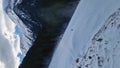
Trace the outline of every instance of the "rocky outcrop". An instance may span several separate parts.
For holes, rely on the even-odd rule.
[[[23,22],[18,23],[20,27],[22,35],[21,36],[21,48],[24,54],[25,52],[25,55],[28,50],[32,45],[32,44],[35,40],[40,32],[46,29],[53,29],[51,28],[55,29],[56,28],[61,30],[62,33],[65,29],[70,20],[75,9],[79,1],[80,0],[50,0],[52,1],[46,0],[23,0],[22,2],[18,2],[14,7],[14,11],[17,15],[22,21]],[[54,31],[53,35],[55,33]],[[50,34],[52,34],[51,32]]]
[[[13,7],[14,11],[19,18],[20,18],[22,22],[18,23],[20,27],[22,35],[21,36],[21,48],[23,52],[24,53],[28,52],[27,53],[24,59],[19,68],[47,68],[51,60],[53,53],[53,52],[55,48],[66,28],[72,16],[77,5],[79,1],[77,0],[43,0],[22,0],[24,1],[20,2]]]

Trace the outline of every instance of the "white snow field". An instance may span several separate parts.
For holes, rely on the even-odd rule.
[[[12,21],[8,16],[4,10],[4,9],[8,7],[7,5],[9,4],[7,3],[13,1],[11,0],[0,0],[0,68],[18,68],[18,67],[20,63],[20,58],[16,55],[21,52],[20,49],[20,41],[19,36],[15,34],[15,28],[16,24],[12,22]]]
[[[49,66],[49,68],[120,68],[120,29],[120,0],[81,0],[72,18],[68,27],[63,36],[63,37],[58,46],[56,49],[51,62]]]

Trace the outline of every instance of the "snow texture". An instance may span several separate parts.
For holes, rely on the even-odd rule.
[[[76,10],[64,35],[55,52],[51,62],[49,68],[118,68],[120,67],[119,63],[120,61],[119,56],[120,58],[120,52],[119,54],[120,48],[120,26],[120,0],[81,0]]]
[[[8,16],[4,11],[4,9],[8,7],[7,5],[11,3],[7,3],[11,0],[0,0],[0,68],[17,68],[19,66],[20,62],[19,60],[20,60],[17,56],[18,53],[21,52],[20,49],[20,41],[19,36],[15,34],[15,28],[16,24],[12,22],[10,18]]]

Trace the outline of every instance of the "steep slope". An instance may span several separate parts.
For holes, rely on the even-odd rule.
[[[93,1],[87,0],[82,0],[79,4],[77,9],[71,20],[69,25],[64,35],[55,52],[51,62],[49,68],[118,68],[120,67],[119,64],[120,60],[119,59],[120,56],[119,51],[119,44],[120,38],[119,40],[120,34],[120,28],[119,30],[120,24],[120,9],[119,11],[120,5],[120,1],[118,0],[91,0]]]
[[[82,61],[77,62],[78,65],[79,63],[78,67],[85,68],[119,68],[120,66],[119,64],[120,60],[119,61],[120,53],[119,54],[120,49],[119,51],[120,45],[119,47],[120,43],[120,28],[119,30],[120,26],[120,10],[115,11],[110,17],[109,17],[105,23],[95,35],[92,39],[90,43],[87,45],[91,45],[90,46],[86,52],[85,53],[81,60]]]
[[[21,31],[21,48],[23,52],[23,53],[27,54],[26,53],[28,50],[32,45],[32,44],[35,40],[39,34],[42,30],[47,29],[57,28],[61,29],[62,33],[64,31],[71,18],[72,15],[76,7],[79,0],[50,0],[52,1],[46,0],[24,0],[20,2],[17,1],[15,2],[14,11],[19,18],[20,19],[23,21],[18,23],[20,27]]]
[[[19,23],[21,30],[22,33],[21,40],[23,51],[25,53],[27,52],[27,53],[23,61],[20,66],[19,68],[48,68],[48,66],[51,60],[53,53],[54,50],[57,44],[61,38],[63,33],[67,26],[77,5],[79,1],[77,0],[51,0],[53,1],[45,0],[23,0],[23,1],[15,6],[14,9],[15,12],[22,21],[22,22]],[[32,44],[28,44],[32,42],[34,44],[30,45]],[[28,53],[27,51],[29,48],[29,50]],[[30,50],[29,47],[30,47],[31,47]],[[25,49],[25,52],[24,51]]]

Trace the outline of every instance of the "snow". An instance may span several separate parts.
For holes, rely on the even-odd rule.
[[[120,11],[119,9],[120,4],[120,0],[81,0],[70,22],[69,26],[68,26],[62,39],[57,47],[51,62],[49,66],[49,68],[119,68],[120,66],[119,64],[120,60],[118,59],[120,56],[120,55],[118,52],[120,47],[118,46],[120,43],[119,44],[120,38],[119,40],[120,34],[119,36],[120,31],[118,25],[119,27],[120,21],[120,14],[119,16]],[[78,63],[77,61],[76,63],[76,59],[79,59]]]
[[[34,40],[32,31],[27,27],[26,26],[22,21],[16,14],[13,10],[14,6],[16,6],[16,5],[21,3],[23,1],[21,0],[3,0],[4,5],[3,3],[4,8],[3,8],[5,12],[12,21],[19,27],[22,27],[20,28],[21,32],[20,38],[21,40],[20,41],[21,47],[20,45],[21,49],[23,55],[24,53],[24,57],[25,55],[29,49],[31,47]],[[16,11],[20,11],[19,12],[22,16],[23,17],[29,19],[30,19],[28,15],[27,17],[22,11],[18,10]]]
[[[11,0],[0,0],[0,68],[17,68],[19,66],[20,62],[20,60],[17,56],[18,53],[21,52],[20,47],[20,40],[19,36],[15,34],[15,28],[16,24],[14,23],[13,22],[8,16],[5,11],[6,8],[7,10],[8,4],[9,4],[13,3],[9,1]]]

